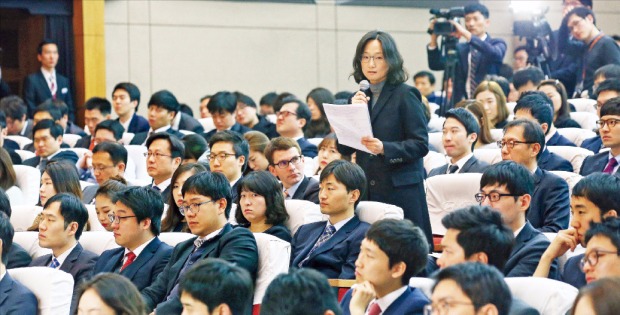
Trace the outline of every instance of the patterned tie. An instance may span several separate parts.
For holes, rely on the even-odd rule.
[[[611,158],[610,158],[608,163],[603,171],[603,173],[608,174],[612,174],[614,169],[618,164],[618,161],[616,160],[617,159],[613,157]]]
[[[283,193],[284,195],[284,199],[286,200],[291,199],[291,196],[289,194],[287,189],[284,189]]]
[[[57,89],[55,84],[54,75],[50,76],[50,89],[52,96],[53,100],[56,100],[56,95]]]
[[[468,77],[470,88],[470,98],[473,97],[474,92],[476,89],[478,83],[477,82],[475,77],[477,68],[478,58],[480,54],[476,49],[472,47],[470,51],[471,53],[471,57],[469,71],[469,79]]]
[[[195,245],[193,252],[194,252],[202,246],[206,240],[207,239],[203,239],[197,238],[194,242],[194,247]]]
[[[371,303],[368,309],[368,315],[377,315],[381,314],[381,309],[378,303],[376,301],[372,303]]]
[[[52,261],[49,267],[55,269],[57,269],[60,265],[59,261],[54,257],[53,256]]]
[[[135,260],[136,256],[133,252],[132,253],[131,251],[126,254],[126,260],[124,264],[123,265],[120,270],[121,272],[127,267]]]
[[[452,174],[456,173],[459,168],[459,166],[455,164],[456,165],[451,165],[449,168],[449,172],[447,173]]]
[[[336,230],[334,226],[328,223],[326,227],[313,247],[309,252],[308,254],[297,266],[301,268],[303,264],[307,261],[313,252],[320,246],[327,241],[335,234]]]
[[[48,163],[48,159],[46,158],[41,158],[39,166],[40,171],[43,172],[45,170],[46,166]]]

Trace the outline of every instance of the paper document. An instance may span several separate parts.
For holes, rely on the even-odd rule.
[[[339,143],[361,151],[367,152],[372,154],[361,142],[362,137],[367,136],[373,137],[371,122],[367,104],[360,104],[338,105],[324,103],[323,105],[328,121],[335,132]]]

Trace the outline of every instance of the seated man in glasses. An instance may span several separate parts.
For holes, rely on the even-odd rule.
[[[172,247],[160,241],[157,236],[160,232],[161,221],[164,205],[160,195],[152,189],[145,187],[130,187],[116,194],[113,200],[115,207],[114,213],[108,213],[113,230],[116,243],[122,247],[103,251],[93,270],[93,275],[105,272],[118,273],[128,278],[140,291],[152,284],[167,264],[172,253]]]
[[[146,140],[147,153],[145,153],[148,175],[153,178],[152,184],[148,186],[160,193],[165,203],[170,195],[170,187],[172,176],[176,169],[181,165],[185,150],[184,144],[176,137],[165,132],[160,132],[152,135]]]
[[[305,165],[304,156],[298,143],[293,138],[279,137],[271,140],[265,149],[264,153],[269,163],[269,171],[282,182],[285,199],[298,199],[311,201],[318,204],[319,202],[319,183],[315,178],[304,176]]]
[[[237,201],[237,184],[246,168],[249,154],[249,144],[239,133],[228,130],[224,130],[214,134],[209,141],[209,146],[210,150],[209,161],[210,171],[221,173],[226,176],[230,184],[233,203]]]
[[[207,142],[211,143],[211,138],[215,133],[226,130],[234,131],[240,134],[253,130],[235,121],[237,105],[237,97],[233,93],[226,91],[218,92],[210,98],[207,104],[207,108],[213,120],[215,127],[216,128],[203,134]]]
[[[604,103],[600,110],[600,118],[597,122],[602,143],[606,147],[611,150],[598,153],[592,156],[586,157],[580,170],[581,176],[586,176],[595,172],[602,172],[608,174],[617,174],[620,158],[620,97],[616,97],[608,100]]]
[[[202,172],[189,177],[185,182],[182,189],[184,204],[179,210],[185,217],[191,233],[197,236],[175,246],[170,260],[153,284],[141,291],[148,313],[155,309],[155,314],[179,314],[183,311],[180,299],[181,289],[178,282],[183,276],[197,261],[209,258],[220,258],[247,270],[250,274],[253,281],[256,280],[258,265],[258,251],[256,241],[252,233],[247,229],[234,229],[227,221],[229,216],[232,203],[230,184],[223,174],[212,172]]]
[[[620,277],[620,218],[615,217],[611,217],[600,223],[596,223],[592,224],[590,229],[586,234],[585,239],[587,246],[585,254],[581,261],[581,266],[585,274],[586,282],[590,283],[599,279],[610,277]]]
[[[277,113],[276,130],[281,136],[293,139],[298,143],[302,153],[305,157],[313,158],[318,155],[318,150],[316,146],[308,141],[304,136],[304,132],[308,127],[310,123],[312,114],[308,106],[303,102],[293,97],[287,97],[282,101],[283,105]]]

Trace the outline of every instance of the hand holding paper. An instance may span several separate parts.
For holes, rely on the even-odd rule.
[[[339,143],[350,147],[359,150],[373,154],[379,154],[383,149],[383,145],[380,140],[373,137],[372,129],[367,104],[334,105],[325,103],[324,108],[327,117],[330,124],[336,133]],[[363,139],[363,138],[366,138],[366,144]],[[378,153],[372,152],[378,150]]]

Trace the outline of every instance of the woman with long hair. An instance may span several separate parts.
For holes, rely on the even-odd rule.
[[[464,108],[471,112],[476,118],[480,126],[480,133],[478,136],[478,140],[476,143],[475,148],[478,148],[489,145],[495,145],[495,142],[492,136],[489,126],[488,118],[483,104],[476,100],[471,99],[467,100],[463,100],[456,104],[454,108]]]
[[[0,147],[0,187],[4,190],[10,201],[11,205],[16,205],[22,203],[24,198],[23,193],[20,188],[16,186],[16,175],[11,158],[8,152],[4,149]]]
[[[112,177],[103,183],[97,190],[95,197],[95,208],[98,219],[100,223],[107,231],[113,231],[112,225],[108,216],[113,211],[115,204],[112,202],[114,194],[122,190],[127,188],[127,182],[121,177]]]
[[[96,276],[89,281],[81,284],[78,296],[78,305],[76,313],[78,315],[96,314],[103,315],[146,315],[146,307],[139,292],[133,283],[125,277],[114,273],[103,273]]]
[[[243,135],[249,145],[250,149],[246,171],[246,174],[252,171],[267,170],[269,165],[268,161],[264,154],[265,149],[270,140],[265,134],[259,131],[249,131]]]
[[[553,122],[556,128],[582,128],[579,124],[570,117],[570,104],[569,104],[566,90],[563,84],[558,80],[551,79],[553,80],[543,80],[538,86],[537,90],[545,93],[549,97],[552,102],[554,114]]]
[[[195,174],[208,171],[207,167],[200,163],[181,164],[174,173],[171,179],[171,190],[167,202],[169,206],[165,216],[162,221],[161,228],[161,232],[189,232],[185,218],[180,212],[179,208],[183,203],[182,189],[183,185],[188,178]]]
[[[306,138],[320,138],[325,136],[331,132],[331,127],[326,116],[323,105],[325,103],[333,104],[335,100],[334,95],[328,90],[324,88],[318,87],[309,92],[306,99],[309,108],[312,114],[311,121],[308,127],[304,133]]]
[[[481,102],[487,114],[490,124],[489,129],[502,128],[506,125],[508,116],[510,115],[508,108],[506,105],[506,97],[501,87],[498,83],[491,81],[483,81],[476,88],[473,98]]]

